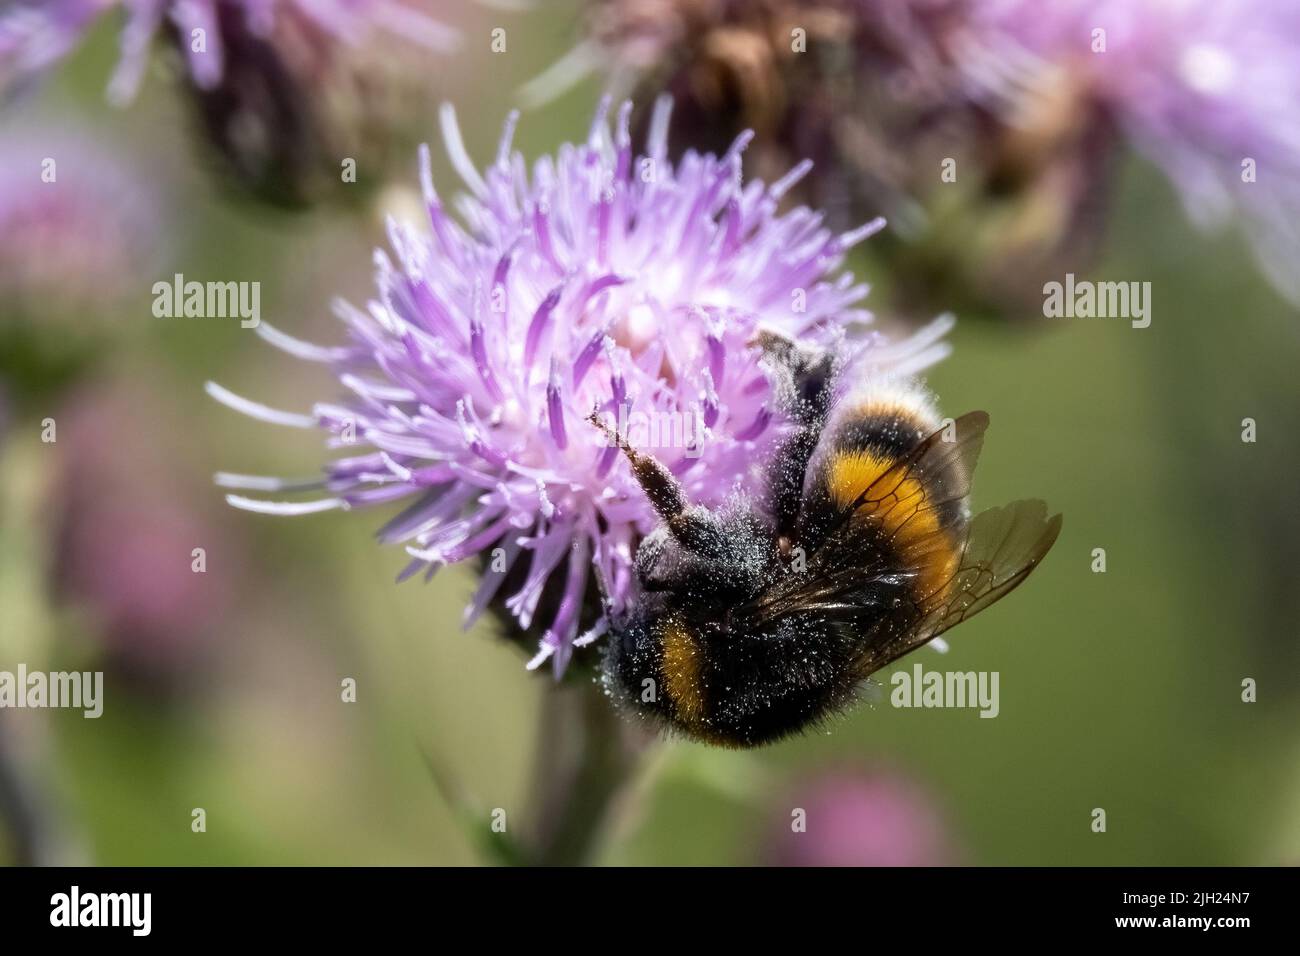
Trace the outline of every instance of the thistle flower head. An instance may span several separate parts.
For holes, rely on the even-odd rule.
[[[584,68],[602,67],[615,87],[630,86],[642,96],[666,89],[679,103],[672,133],[681,142],[714,144],[748,125],[759,134],[747,158],[747,172],[764,177],[808,157],[817,167],[801,186],[798,197],[825,211],[837,228],[880,214],[890,219],[894,241],[885,245],[902,308],[921,315],[973,293],[974,304],[1040,303],[1042,282],[1063,256],[1075,256],[1092,236],[1081,210],[1098,177],[1098,136],[1083,112],[1077,125],[1055,131],[1045,146],[1025,156],[1026,137],[1009,137],[1005,123],[973,93],[964,58],[979,0],[897,0],[888,4],[843,0],[720,2],[713,0],[592,0],[587,41],[524,89],[526,98],[550,97]]]
[[[170,28],[179,39],[193,83],[209,90],[219,83],[227,68],[227,52],[223,43],[223,25],[238,19],[242,26],[256,35],[269,38],[286,20],[295,19],[316,25],[322,33],[341,43],[359,43],[385,32],[436,49],[449,49],[456,41],[456,33],[427,15],[420,0],[345,0],[323,3],[312,0],[19,0],[0,14],[0,88],[31,79],[75,49],[100,16],[119,8],[126,20],[121,37],[121,58],[109,87],[109,97],[121,103],[134,97],[148,63],[150,46],[156,34]]]
[[[1043,5],[1020,0],[981,0],[974,11],[972,35],[980,40],[967,47],[966,69],[978,88],[1014,100],[1069,84],[1078,99],[1094,102],[1148,159],[1163,169],[1180,189],[1190,215],[1200,225],[1218,224],[1231,212],[1242,211],[1262,266],[1282,291],[1300,300],[1300,284],[1294,265],[1300,246],[1294,224],[1300,209],[1300,7],[1288,0],[1148,0],[1139,4],[1120,0],[1073,0]]]
[[[224,168],[235,184],[257,197],[280,205],[301,206],[346,183],[371,182],[390,156],[395,134],[423,100],[423,53],[453,48],[458,34],[429,17],[425,0],[59,0],[24,3],[0,15],[0,90],[36,76],[73,47],[101,13],[120,6],[125,16],[121,59],[109,87],[109,98],[120,104],[132,99],[138,90],[156,35],[175,48],[185,65],[185,87]],[[354,168],[340,172],[350,158]]]
[[[930,788],[910,776],[895,769],[842,766],[802,773],[774,810],[763,846],[766,863],[784,866],[861,866],[906,867],[954,865],[960,857],[953,833]],[[791,826],[791,805],[799,808],[808,820],[816,820],[818,825],[801,831]]]
[[[746,124],[760,133],[748,161],[753,173],[809,156],[819,165],[800,195],[846,221],[884,213],[903,242],[890,260],[904,306],[972,295],[971,305],[1038,310],[1043,279],[1087,267],[1099,245],[1117,148],[1126,138],[1175,181],[1196,224],[1216,224],[1238,212],[1265,271],[1281,291],[1300,302],[1296,221],[1300,204],[1300,9],[1291,0],[1053,0],[897,0],[889,3],[837,0],[728,2],[724,0],[590,0],[586,40],[528,87],[524,94],[542,100],[596,67],[642,95],[665,89],[680,102],[674,134],[694,143],[710,143]]]
[[[406,507],[379,531],[380,541],[405,544],[411,559],[401,578],[482,557],[482,580],[464,615],[467,624],[491,605],[505,608],[521,630],[541,635],[535,663],[551,658],[560,673],[575,648],[602,634],[605,614],[621,611],[634,594],[633,556],[638,543],[656,524],[654,512],[607,433],[586,421],[595,412],[632,445],[659,458],[677,476],[691,500],[708,505],[753,489],[757,466],[785,421],[752,339],[761,330],[839,350],[846,360],[912,373],[941,355],[943,322],[909,342],[892,345],[858,328],[870,318],[859,306],[867,288],[840,270],[849,248],[881,227],[879,222],[835,235],[806,207],[782,213],[777,205],[808,165],[769,185],[739,175],[745,134],[722,157],[688,152],[675,164],[667,156],[669,102],[657,104],[645,156],[634,155],[629,131],[630,103],[622,106],[612,133],[602,105],[586,140],[528,165],[511,147],[512,116],[492,164],[481,173],[466,154],[452,110],[444,106],[442,132],[449,158],[468,189],[449,206],[434,188],[426,152],[420,159],[429,226],[421,231],[390,221],[392,256],[376,253],[376,297],[363,308],[339,304],[349,342],[333,349],[308,345],[261,326],[262,334],[292,354],[331,365],[348,396],[303,415],[277,412],[210,385],[218,400],[273,422],[326,429],[331,447],[345,454],[326,465],[326,497],[306,502],[270,502],[232,494],[235,506],[283,514],[401,501]],[[268,491],[292,486],[262,478],[223,474],[226,487]]]
[[[159,197],[118,155],[89,138],[57,126],[24,129],[23,134],[0,137],[0,319],[38,322],[75,318],[77,322],[60,322],[61,334],[84,322],[85,314],[105,314],[141,288],[151,268],[157,264],[163,214]]]
[[[44,505],[50,516],[52,553],[49,584],[52,594],[80,611],[109,662],[141,678],[161,679],[199,673],[221,630],[217,625],[229,609],[236,584],[238,540],[199,495],[191,475],[178,472],[176,443],[183,430],[183,420],[158,407],[157,399],[138,383],[106,378],[79,387],[58,410],[57,461]],[[122,429],[121,422],[148,420],[149,429]],[[137,477],[146,472],[154,476],[146,488]],[[197,574],[195,560],[205,562]]]
[[[586,70],[601,67],[615,89],[631,87],[642,97],[662,89],[676,99],[672,137],[679,142],[721,148],[742,129],[753,128],[758,136],[748,158],[751,173],[769,176],[803,159],[815,160],[818,171],[805,182],[801,195],[846,222],[857,221],[865,209],[890,216],[896,227],[906,211],[901,199],[914,191],[918,175],[915,146],[958,124],[969,124],[970,103],[948,49],[950,37],[960,24],[967,0],[899,0],[887,4],[844,0],[753,0],[749,3],[718,0],[590,0],[586,41],[524,89],[525,100],[550,98]]]

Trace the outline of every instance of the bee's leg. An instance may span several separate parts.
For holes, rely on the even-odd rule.
[[[777,534],[784,547],[793,531],[800,512],[805,473],[825,424],[831,401],[836,368],[832,352],[804,347],[771,331],[762,331],[752,340],[752,344],[762,349],[774,376],[774,389],[794,422],[795,428],[775,449],[768,469],[767,484],[770,510],[775,521]]]
[[[815,418],[818,422],[825,416],[829,403],[830,387],[835,371],[834,355],[829,351],[799,344],[770,330],[762,330],[753,337],[749,344],[760,349],[773,377],[773,385],[779,400],[798,421],[811,423]]]

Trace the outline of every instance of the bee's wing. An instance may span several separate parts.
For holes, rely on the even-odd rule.
[[[864,488],[849,506],[841,510],[833,528],[834,532],[869,521],[886,530],[891,540],[908,537],[918,521],[931,520],[942,527],[950,528],[953,523],[966,517],[963,505],[970,492],[971,480],[989,422],[988,413],[977,411],[965,414],[922,440],[916,447]]]
[[[957,571],[942,597],[927,616],[923,625],[926,640],[933,638],[995,602],[1019,585],[1040,562],[1056,541],[1062,526],[1062,514],[1048,516],[1046,503],[1038,499],[1027,499],[983,511],[972,520]]]
[[[890,573],[893,563],[914,567],[948,558],[945,570],[963,537],[971,475],[988,425],[987,413],[973,411],[927,437],[841,506],[836,506],[809,557],[807,568],[776,583],[748,609],[756,624],[797,611],[851,613],[856,609],[867,613],[864,591]],[[913,590],[900,581],[898,589]],[[834,497],[822,495],[828,504]]]
[[[863,642],[861,666],[864,677],[930,640],[1000,599],[1025,579],[1054,543],[1061,527],[1061,515],[1048,518],[1045,502],[1034,500],[1020,501],[967,518],[966,503],[974,467],[988,423],[987,414],[973,411],[933,434],[873,481],[841,512],[810,558],[808,569],[771,588],[752,608],[758,621],[804,612],[860,626]],[[899,565],[910,570],[900,576]]]
[[[1055,543],[1062,525],[1062,517],[1059,513],[1048,518],[1046,502],[1035,499],[1018,501],[982,512],[972,520],[954,572],[941,589],[922,600],[918,608],[920,615],[915,624],[899,633],[883,635],[885,639],[866,648],[861,664],[863,677],[881,668],[995,603],[1022,583]]]

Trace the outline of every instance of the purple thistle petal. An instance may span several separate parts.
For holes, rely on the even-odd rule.
[[[568,442],[565,428],[563,406],[561,397],[559,376],[556,362],[553,358],[547,390],[547,411],[550,430],[553,439],[557,447],[561,450],[567,448]]]
[[[121,57],[109,83],[109,99],[120,105],[134,98],[148,65],[149,50],[156,34],[168,27],[187,40],[195,30],[203,30],[207,48],[196,52],[188,41],[180,45],[193,83],[202,90],[214,89],[230,66],[223,44],[222,14],[230,7],[251,34],[273,43],[276,24],[288,19],[343,47],[395,38],[432,51],[445,52],[457,45],[457,33],[429,16],[426,11],[391,0],[350,0],[346,3],[323,3],[318,0],[204,0],[21,0],[0,10],[0,92],[35,76],[71,52],[94,27],[101,16],[121,9],[126,13],[120,41]]]
[[[579,354],[574,363],[572,377],[572,386],[576,390],[580,387],[588,371],[603,350],[608,337],[608,328],[597,331]]]
[[[525,371],[531,370],[535,360],[538,348],[549,324],[552,313],[559,302],[563,291],[563,284],[553,289],[537,309],[529,325],[525,341],[524,358],[524,367]]]
[[[494,401],[500,402],[503,397],[490,366],[484,339],[484,332],[482,323],[477,314],[471,321],[470,344],[471,353],[481,381]]]
[[[761,407],[750,425],[735,436],[737,441],[753,441],[765,431],[771,420],[771,412],[765,407]]]

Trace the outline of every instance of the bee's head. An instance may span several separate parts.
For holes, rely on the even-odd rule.
[[[709,603],[740,603],[751,598],[760,590],[777,556],[774,538],[749,507],[739,503],[720,512],[697,506],[688,508],[680,520],[663,523],[642,541],[635,556],[638,581],[644,590],[675,592],[695,607],[697,600]]]

